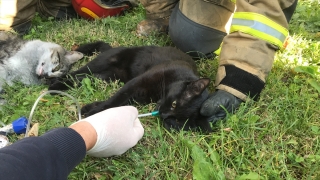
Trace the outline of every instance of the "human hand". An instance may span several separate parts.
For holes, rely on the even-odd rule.
[[[240,105],[243,101],[230,93],[223,90],[217,90],[217,91],[210,95],[208,99],[202,104],[200,111],[201,115],[209,117],[209,121],[214,122],[215,122],[226,117],[226,109],[228,113],[233,113]]]
[[[87,153],[88,155],[96,157],[107,157],[116,155],[120,155],[127,151],[130,148],[136,145],[137,143],[142,137],[144,133],[144,129],[141,124],[138,118],[137,119],[138,112],[136,108],[132,106],[123,106],[105,110],[96,114],[95,114],[75,123],[71,127],[75,125],[79,122],[85,121],[92,125],[96,132],[97,136],[97,140],[95,144]]]

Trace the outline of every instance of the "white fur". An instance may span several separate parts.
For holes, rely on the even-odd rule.
[[[2,86],[6,83],[11,86],[15,81],[21,82],[26,85],[36,84],[40,84],[42,79],[38,78],[43,75],[44,72],[49,76],[53,74],[52,71],[59,63],[52,63],[52,57],[53,49],[65,52],[65,50],[60,46],[54,43],[49,42],[45,42],[38,40],[33,40],[25,43],[16,54],[4,62],[3,66],[0,66],[0,93],[2,90]],[[80,53],[82,55],[78,55],[76,59],[81,59],[83,55]],[[40,65],[45,62],[44,66]]]

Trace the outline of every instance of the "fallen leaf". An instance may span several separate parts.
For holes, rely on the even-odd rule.
[[[38,136],[39,128],[39,123],[35,123],[29,131],[28,134],[29,137],[33,137]]]
[[[223,129],[224,131],[231,132],[233,130],[230,128],[227,128]]]
[[[48,100],[41,98],[40,101],[43,102],[48,102]]]
[[[80,46],[77,44],[73,44],[71,48],[72,51],[74,51]]]

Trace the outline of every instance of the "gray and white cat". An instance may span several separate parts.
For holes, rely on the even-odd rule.
[[[59,77],[66,74],[70,70],[71,65],[83,57],[82,53],[74,51],[67,51],[59,45],[51,42],[46,42],[39,40],[29,40],[31,41],[24,40],[13,34],[5,31],[0,31],[0,93],[3,89],[3,85],[7,84],[12,86],[14,82],[20,82],[26,85],[40,84],[42,83],[42,79],[46,78]]]

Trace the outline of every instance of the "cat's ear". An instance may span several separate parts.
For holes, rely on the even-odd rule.
[[[201,78],[197,80],[192,82],[188,85],[188,90],[190,93],[191,91],[193,95],[199,95],[206,89],[210,82],[210,79],[208,78]]]
[[[66,52],[64,58],[65,56],[66,63],[70,65],[76,62],[82,58],[83,58],[84,55],[82,53],[75,51],[68,51]]]
[[[55,63],[60,63],[59,55],[57,50],[53,49],[51,49],[51,57],[50,57],[52,62]]]

